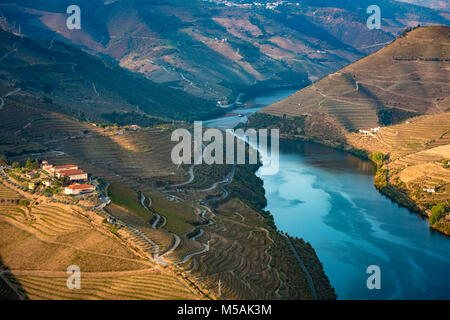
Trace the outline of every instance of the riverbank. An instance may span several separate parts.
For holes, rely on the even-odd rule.
[[[370,155],[380,150],[385,154],[389,154],[389,149],[381,144],[374,145],[374,138],[355,133],[327,130],[327,119],[317,115],[307,120],[308,115],[299,116],[294,119],[257,113],[249,118],[249,122],[242,128],[269,129],[279,129],[281,133],[280,154],[280,171],[272,176],[261,176],[257,170],[256,175],[263,180],[264,197],[268,205],[263,209],[271,212],[277,229],[309,242],[316,252],[326,274],[340,299],[447,299],[450,283],[443,276],[448,269],[450,258],[450,244],[445,237],[429,228],[428,224],[416,214],[397,204],[373,187],[376,168],[368,159]],[[383,271],[383,290],[368,290],[366,286],[367,275],[366,268],[372,264],[379,265]],[[410,151],[410,143],[401,136],[410,133],[406,130],[421,127],[415,123],[393,137],[408,146],[393,146],[389,161],[396,159],[400,150],[404,153]],[[443,133],[440,127],[430,129],[433,125],[426,124],[417,136],[443,143],[438,137]],[[213,127],[222,127],[230,124],[220,119],[211,122]],[[362,141],[346,143],[353,136]],[[397,170],[390,162],[390,174]],[[432,119],[435,127],[443,122]],[[434,268],[432,273],[426,272],[431,264]],[[436,138],[429,132],[441,132]],[[361,149],[365,146],[371,146],[367,151]],[[445,196],[442,192],[437,190],[438,195]]]
[[[324,133],[326,130],[324,124],[319,122],[313,125],[307,121],[307,116],[291,118],[287,117],[281,118],[277,116],[261,113],[256,113],[250,117],[248,123],[239,127],[258,129],[262,128],[273,129],[280,129],[280,139],[317,143],[338,150],[345,151],[362,159],[371,161],[376,165],[381,165],[379,170],[384,169],[386,174],[384,181],[379,181],[382,177],[379,172],[375,174],[374,183],[377,190],[394,202],[428,219],[434,207],[442,203],[445,207],[445,212],[440,215],[435,223],[430,223],[430,228],[450,236],[450,225],[449,218],[450,204],[448,200],[450,196],[450,170],[445,171],[434,174],[432,179],[420,176],[415,179],[410,179],[412,175],[416,176],[417,172],[409,172],[406,176],[404,169],[410,165],[401,162],[405,156],[417,157],[410,161],[412,165],[417,165],[418,157],[424,158],[423,153],[435,146],[439,136],[443,136],[440,127],[434,130],[437,136],[429,140],[435,143],[430,146],[425,146],[421,148],[422,144],[407,143],[406,147],[395,145],[389,146],[383,139],[383,129],[388,135],[392,132],[397,132],[395,135],[391,134],[388,138],[395,139],[398,134],[399,130],[404,130],[411,137],[415,136],[410,126],[404,129],[405,124],[385,127],[376,135],[368,136],[355,133],[338,132]],[[382,164],[378,164],[371,159],[371,155],[380,152],[384,153],[388,159]],[[422,161],[426,165],[433,166],[447,155],[441,151],[442,155]],[[416,135],[419,139],[423,139],[422,126],[418,123]],[[430,119],[421,117],[412,121],[428,123]],[[421,161],[415,171],[422,172]],[[389,166],[393,163],[394,167],[390,171]],[[413,145],[417,150],[411,149]],[[419,152],[419,156],[414,155]]]

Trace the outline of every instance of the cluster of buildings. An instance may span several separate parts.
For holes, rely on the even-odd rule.
[[[429,187],[431,188],[423,188],[423,191],[430,193],[435,193],[436,191],[434,187]]]
[[[374,134],[380,132],[381,127],[374,127],[376,128],[372,128],[365,130],[367,129],[359,129],[359,133],[366,134],[364,135],[374,136]]]
[[[93,192],[96,188],[92,185],[84,183],[88,180],[88,174],[82,170],[77,167],[79,166],[71,164],[69,165],[64,165],[54,166],[46,161],[43,161],[41,167],[45,171],[51,175],[57,178],[62,178],[67,177],[71,184],[64,189],[65,194],[72,195],[76,195]]]
[[[258,7],[272,10],[276,9],[279,6],[285,4],[290,4],[294,5],[299,6],[299,3],[290,3],[287,1],[277,1],[265,3],[254,1],[256,2],[248,3],[242,2],[234,0],[235,1],[227,0],[203,0],[206,2],[214,3],[220,5],[224,5],[229,7],[250,8]]]

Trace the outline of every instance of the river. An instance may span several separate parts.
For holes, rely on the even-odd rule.
[[[357,158],[349,154],[316,144],[296,141],[297,142],[281,142],[280,147],[280,169],[277,174],[269,176],[260,176],[264,183],[267,201],[267,209],[273,214],[277,228],[293,236],[302,238],[314,247],[333,286],[336,290],[339,299],[450,299],[450,239],[430,229],[426,220],[404,208],[400,207],[378,192],[373,185],[374,169],[371,163]],[[235,110],[232,112],[245,115],[240,117],[232,114],[228,117],[203,122],[207,126],[225,129],[246,120],[246,116],[260,109],[262,105],[267,105],[278,101],[294,91],[277,91],[250,101],[247,105],[257,105],[248,109]],[[367,266],[378,265],[381,271],[381,290],[368,290],[366,283],[368,277]]]

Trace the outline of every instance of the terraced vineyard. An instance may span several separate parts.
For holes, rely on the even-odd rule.
[[[72,140],[69,144],[66,140],[52,144],[53,148],[60,150],[67,154],[63,157],[58,157],[50,159],[56,163],[63,163],[70,161],[78,164],[94,175],[103,177],[107,181],[122,183],[124,178],[129,178],[128,184],[133,187],[138,187],[138,181],[147,183],[151,186],[155,181],[167,179],[167,177],[176,181],[183,181],[186,173],[181,169],[176,171],[176,166],[171,163],[170,154],[173,146],[170,142],[170,131],[161,132],[155,129],[155,131],[135,132],[127,132],[122,135],[100,135],[96,134],[88,137]]]
[[[21,198],[20,195],[15,192],[0,182],[0,201],[3,200],[17,200]]]
[[[150,300],[154,299],[163,300],[170,300],[189,299],[194,300],[198,298],[182,283],[177,281],[172,277],[161,273],[154,269],[148,269],[139,271],[125,272],[95,273],[83,272],[82,284],[80,290],[72,290],[68,289],[66,284],[67,278],[67,274],[59,272],[50,272],[14,271],[14,278],[9,274],[9,282],[25,289],[21,292],[30,299],[58,300],[83,299],[98,299],[119,300],[123,299],[144,300]]]
[[[303,289],[295,291],[295,294],[300,294],[302,298],[311,298],[307,290],[306,278],[302,272],[295,271],[295,280],[275,268],[270,252],[277,249],[270,234],[264,227],[265,223],[262,217],[237,199],[232,199],[218,208],[219,214],[215,216],[215,224],[204,228],[205,232],[201,237],[199,241],[209,244],[210,248],[206,252],[194,256],[182,264],[186,273],[193,276],[205,287],[211,292],[218,294],[218,281],[222,283],[221,298],[226,299],[259,298],[278,299],[284,296],[279,291],[289,288],[287,282],[291,281]],[[279,252],[282,256],[290,254],[289,250],[280,250]],[[295,270],[298,265],[294,263],[289,266]]]
[[[374,128],[381,124],[389,124],[398,123],[409,117],[424,114],[433,114],[447,111],[450,107],[448,79],[450,75],[450,44],[448,36],[449,27],[441,26],[419,28],[396,40],[379,51],[348,66],[336,73],[331,74],[317,82],[291,96],[268,107],[262,111],[282,118],[286,117],[296,117],[307,115],[305,128],[311,125],[320,126],[323,131],[330,130],[330,124],[346,131]],[[329,122],[321,121],[319,115],[326,116]]]
[[[0,283],[0,291],[6,296],[15,296],[17,291],[21,298],[42,299],[195,299],[201,297],[189,285],[172,274],[154,268],[152,263],[138,255],[126,242],[118,238],[92,213],[80,210],[75,206],[51,203],[42,200],[38,202],[5,203],[0,204],[0,254],[3,279]],[[78,265],[82,271],[82,290],[69,290],[66,285],[67,277],[66,268],[71,265]],[[4,194],[16,194],[4,185],[0,191]]]
[[[414,201],[425,215],[431,215],[430,209],[434,206],[442,203],[448,205],[450,197],[450,169],[444,163],[450,159],[450,112],[440,114],[423,116],[412,118],[401,124],[381,128],[380,132],[372,137],[362,137],[358,134],[348,134],[347,139],[349,144],[358,149],[365,149],[372,153],[381,152],[389,156],[384,167],[387,171],[387,177],[390,183],[395,186],[401,193],[406,195]],[[448,211],[444,220],[445,224],[450,226]],[[426,189],[435,190],[430,192]]]

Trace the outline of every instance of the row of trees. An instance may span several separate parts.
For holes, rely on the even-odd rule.
[[[5,155],[1,155],[0,158],[0,166],[6,166],[10,165],[15,169],[20,168],[22,167],[20,163],[16,161],[11,163]],[[35,170],[39,169],[39,161],[35,159],[32,159],[28,158],[25,163],[24,169],[25,168],[31,170]]]

